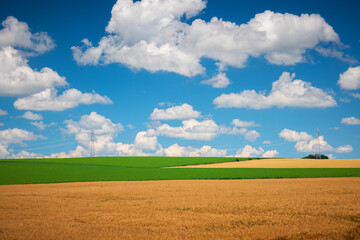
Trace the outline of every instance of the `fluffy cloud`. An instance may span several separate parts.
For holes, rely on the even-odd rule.
[[[65,120],[66,126],[65,132],[69,134],[75,134],[75,139],[81,144],[88,147],[90,140],[90,134],[92,130],[96,137],[96,141],[98,140],[104,142],[112,141],[112,138],[116,136],[120,131],[123,131],[123,126],[119,123],[115,124],[110,120],[101,115],[96,113],[97,112],[93,112],[88,115],[83,115],[78,122],[71,120]],[[104,144],[98,142],[99,146]]]
[[[342,124],[351,125],[360,125],[360,119],[358,119],[354,117],[349,117],[347,118],[342,118],[341,122]]]
[[[325,48],[321,46],[319,46],[314,49],[322,55],[328,57],[334,57],[346,63],[353,64],[355,64],[359,62],[351,56],[347,54],[344,54],[344,52],[340,51],[335,48]]]
[[[111,104],[112,102],[108,97],[104,97],[94,92],[92,93],[82,93],[76,89],[69,89],[65,91],[59,96],[57,94],[57,90],[53,88],[49,88],[41,92],[25,97],[17,99],[14,103],[15,108],[22,110],[48,111],[61,111],[72,108],[76,107],[81,104],[92,104],[96,103],[107,104]]]
[[[40,154],[29,152],[23,150],[19,152],[20,153],[14,154],[10,157],[12,158],[40,158],[45,157],[41,154]]]
[[[52,40],[47,34],[42,32],[33,34],[31,33],[27,24],[19,21],[13,17],[8,17],[2,24],[4,28],[0,30],[0,96],[13,96],[24,97],[19,99],[13,104],[17,109],[28,110],[44,110],[61,111],[66,109],[75,107],[81,104],[106,103],[105,104],[111,103],[110,99],[101,96],[95,93],[82,93],[75,89],[71,89],[64,91],[62,95],[58,96],[55,87],[68,86],[68,82],[56,72],[49,68],[45,67],[38,71],[31,68],[28,64],[27,56],[34,54],[41,54],[53,48],[54,44]],[[40,118],[35,118],[27,113],[23,116],[33,120],[40,120]]]
[[[29,123],[41,130],[45,130],[45,128],[50,127],[54,125],[55,125],[57,124],[53,122],[49,124],[44,124],[43,121],[34,122],[36,121],[32,122]]]
[[[175,144],[171,146],[168,146],[170,147],[164,149],[164,152],[166,156],[174,156],[195,157],[222,157],[226,156],[227,151],[226,150],[216,149],[209,146],[204,146],[200,148],[188,147],[184,147],[177,145],[179,144]]]
[[[254,141],[261,136],[260,135],[256,130],[246,130],[246,132],[242,135],[246,138],[245,139],[253,142]]]
[[[339,37],[320,15],[314,14],[303,14],[299,16],[291,14],[284,14],[267,11],[258,14],[247,23],[239,25],[213,17],[209,23],[197,18],[190,24],[182,20],[184,15],[188,19],[195,16],[206,7],[206,2],[201,0],[172,0],[164,2],[153,0],[144,0],[134,2],[130,0],[118,0],[111,11],[112,15],[106,30],[108,34],[99,41],[98,46],[93,46],[89,40],[84,38],[82,47],[72,47],[74,58],[79,64],[122,63],[132,68],[139,69],[145,69],[149,71],[166,71],[173,72],[187,76],[193,76],[204,72],[204,68],[200,63],[201,58],[207,58],[215,60],[221,71],[227,66],[243,67],[249,56],[257,57],[264,56],[272,64],[292,65],[306,60],[304,55],[308,49],[313,49],[323,43],[331,42],[340,43]],[[223,83],[217,86],[224,86]]]
[[[242,121],[238,119],[233,119],[232,122],[233,125],[237,127],[241,127],[245,128],[252,127],[257,127],[260,125],[258,124],[257,124],[253,121]]]
[[[16,18],[10,16],[6,20],[2,22],[3,29],[0,30],[0,96],[23,96],[36,93],[45,89],[50,88],[67,85],[65,78],[58,75],[58,73],[49,68],[45,67],[38,71],[34,70],[29,67],[27,58],[25,57],[34,54],[41,54],[53,48],[54,44],[52,39],[46,33],[42,32],[33,34],[31,33],[27,24],[23,22],[19,22]]]
[[[10,154],[7,148],[9,146],[1,144],[0,145],[0,159],[5,158]]]
[[[353,148],[351,145],[344,145],[346,146],[341,146],[336,148],[335,151],[337,153],[347,153],[352,152]]]
[[[268,150],[270,151],[266,151],[262,156],[262,157],[271,158],[272,158],[278,155],[279,154],[277,150]]]
[[[360,94],[358,93],[351,93],[350,95],[355,98],[360,99]]]
[[[74,58],[78,63],[83,65],[88,64],[97,64],[100,62],[107,64],[117,62],[122,63],[133,69],[145,69],[151,72],[162,71],[175,72],[182,75],[188,76],[192,76],[203,73],[204,69],[199,62],[201,61],[191,54],[180,50],[178,48],[167,43],[160,45],[153,43],[154,42],[149,43],[143,40],[131,46],[126,45],[115,36],[103,37],[98,47],[87,46],[85,45],[81,47],[72,47]]]
[[[352,151],[352,146],[348,145],[344,146],[341,146],[337,148],[334,148],[325,141],[323,136],[320,136],[316,138],[305,132],[297,132],[293,130],[285,129],[279,133],[279,136],[283,138],[288,141],[295,142],[296,142],[295,147],[295,149],[299,152],[315,153],[319,150],[322,152],[328,152],[347,153]]]
[[[297,132],[293,130],[285,129],[283,129],[279,134],[279,136],[285,139],[285,140],[293,142],[306,141],[312,140],[313,138],[312,136],[305,132]]]
[[[65,121],[66,124],[65,133],[75,135],[75,139],[79,142],[80,146],[78,146],[76,150],[66,153],[66,152],[54,154],[50,157],[68,157],[89,156],[90,133],[93,131],[95,137],[94,142],[95,154],[98,156],[104,155],[111,156],[109,155],[132,156],[143,156],[151,154],[160,155],[162,149],[161,145],[157,142],[157,138],[154,134],[154,130],[143,131],[138,133],[135,138],[134,142],[129,144],[115,141],[115,139],[119,132],[123,131],[123,126],[119,123],[115,124],[110,120],[99,114],[93,112],[88,115],[83,115],[79,121],[69,120]]]
[[[264,153],[264,150],[261,148],[257,149],[249,145],[247,145],[243,148],[238,150],[235,156],[236,157],[256,157]]]
[[[216,124],[215,121],[211,120],[198,121],[194,119],[189,119],[191,120],[186,120],[182,121],[183,126],[177,127],[172,127],[167,124],[163,124],[157,127],[156,128],[156,134],[158,135],[176,138],[182,138],[192,140],[211,140],[216,137],[220,134],[225,132],[226,129]]]
[[[223,94],[213,100],[217,108],[228,108],[232,107],[243,108],[261,109],[270,108],[275,106],[280,108],[287,107],[323,108],[336,106],[336,102],[333,97],[318,88],[311,86],[311,83],[300,80],[294,80],[295,74],[290,75],[288,72],[284,72],[277,81],[273,82],[271,92],[267,95],[264,93],[258,93],[253,90],[245,90],[240,93]]]
[[[13,129],[8,129],[0,131],[0,144],[7,145],[14,143],[20,143],[24,141],[35,140],[41,137],[39,136],[38,136],[33,133],[26,130],[15,128]]]
[[[216,149],[206,145],[199,148],[189,146],[185,147],[176,144],[164,149],[156,137],[161,136],[174,137],[195,140],[210,140],[221,134],[240,134],[249,139],[256,139],[260,135],[255,131],[250,131],[244,128],[218,126],[213,120],[198,121],[194,119],[184,120],[182,127],[172,127],[166,124],[161,124],[147,130],[138,132],[133,142],[131,143],[116,142],[115,138],[119,132],[123,130],[121,123],[115,124],[109,119],[94,112],[88,115],[83,115],[79,121],[69,120],[65,121],[66,126],[64,130],[66,134],[75,135],[75,138],[84,149],[87,149],[90,143],[90,134],[93,129],[95,137],[94,143],[96,155],[144,156],[151,155],[182,156],[225,156],[228,152],[224,149]],[[52,155],[52,157],[71,156],[79,156],[72,152],[67,153],[65,152]],[[89,150],[84,151],[75,151],[80,154],[80,153],[89,155]]]
[[[156,133],[152,130],[147,130],[149,131],[142,131],[138,133],[137,132],[134,143],[135,149],[138,149],[142,151],[155,151],[159,149],[161,149],[161,145],[158,143],[157,138],[154,134]]]
[[[7,148],[10,144],[21,143],[25,141],[35,140],[43,137],[35,134],[26,130],[15,128],[11,129],[8,129],[0,131],[0,158],[4,158],[8,156],[9,156],[9,152]]]
[[[194,108],[190,105],[185,103],[186,104],[184,104],[180,106],[176,106],[165,109],[161,109],[155,108],[151,114],[149,118],[152,120],[175,120],[173,119],[182,120],[200,117],[201,113],[192,109]]]
[[[209,141],[213,139],[221,134],[238,135],[244,136],[247,140],[251,141],[255,141],[261,135],[255,130],[249,130],[246,128],[230,127],[218,125],[214,120],[209,120],[199,121],[195,119],[191,119],[182,121],[182,126],[174,127],[167,124],[161,124],[155,127],[155,134],[161,136],[176,138],[181,138],[191,140],[200,140]]]
[[[7,111],[0,109],[0,116],[4,116],[8,114]]]
[[[340,74],[339,78],[338,83],[342,89],[349,90],[355,90],[360,88],[360,66],[356,67],[349,67],[344,73]]]
[[[53,155],[53,157],[70,156],[88,156],[89,152],[88,148],[90,143],[90,134],[93,130],[95,138],[94,140],[95,154],[98,156],[104,155],[111,156],[109,155],[132,156],[145,156],[150,154],[155,155],[161,155],[162,147],[157,141],[157,138],[154,134],[154,130],[142,131],[137,134],[133,143],[126,144],[128,143],[117,142],[114,140],[119,132],[123,131],[123,126],[119,123],[115,124],[110,120],[99,114],[93,112],[88,115],[83,115],[79,121],[69,120],[64,121],[66,124],[65,133],[75,135],[75,139],[79,142],[80,146],[73,152],[66,153],[66,152]]]
[[[116,144],[116,150],[118,155],[121,156],[147,156],[146,152],[145,154],[141,149],[136,149],[135,145],[133,144],[129,144],[121,143],[121,142]]]
[[[89,156],[89,151],[83,147],[81,146],[77,146],[76,149],[71,151],[67,152],[54,153],[47,157],[50,158],[73,158]]]
[[[243,148],[238,150],[236,153],[235,157],[260,157],[258,156],[267,157],[274,157],[279,154],[278,153],[276,150],[270,150],[265,152],[263,148],[259,147],[261,148],[256,149],[256,148],[249,145],[247,145]]]
[[[323,136],[319,136],[318,138],[310,140],[311,141],[301,141],[296,143],[295,145],[295,149],[299,152],[304,152],[313,153],[318,151],[318,149],[323,152],[333,151],[333,148],[325,141]]]
[[[27,111],[27,113],[26,111],[22,117],[29,120],[42,120],[43,118],[44,117],[40,114],[36,114],[29,111]]]
[[[40,32],[33,34],[31,33],[27,23],[18,21],[15,17],[10,16],[2,22],[3,29],[0,30],[0,47],[9,46],[17,47],[33,51],[36,53],[43,53],[55,47],[54,43],[52,39],[44,32]]]
[[[128,0],[119,0],[114,6],[112,10],[112,17],[106,29],[107,32],[115,34],[121,34],[125,42],[130,43],[145,39],[157,39],[162,29],[172,23],[172,21],[180,19],[184,15],[188,18],[193,17],[206,7],[206,2],[201,0],[185,0],[181,1],[175,0],[171,0],[163,2],[152,0],[146,0],[135,2]]]
[[[46,67],[41,69],[40,71],[36,71],[29,67],[27,63],[27,59],[17,50],[9,46],[7,47],[0,48],[0,96],[22,96],[36,93],[43,90],[47,88],[62,86],[68,85],[64,77],[60,77],[56,72],[51,69]]]
[[[123,131],[123,126],[119,123],[114,123],[110,120],[99,114],[94,112],[82,116],[79,121],[69,120],[63,121],[66,125],[63,130],[65,134],[73,135],[79,144],[76,149],[68,152],[53,153],[49,156],[44,156],[40,154],[22,151],[17,154],[10,155],[7,146],[11,143],[19,143],[29,140],[34,140],[41,137],[25,130],[14,129],[12,130],[0,131],[0,157],[26,158],[45,157],[56,158],[79,157],[89,156],[90,135],[93,130],[95,137],[94,142],[96,155],[100,156],[104,155],[109,156],[113,155],[122,156],[146,156],[150,155],[161,156],[191,156],[218,157],[227,155],[226,149],[217,149],[206,145],[199,148],[190,146],[184,147],[177,144],[164,148],[158,141],[157,136],[160,135],[157,128],[138,132],[133,142],[131,143],[116,142],[116,137],[119,132]],[[186,127],[182,130],[185,135],[193,132],[200,138],[207,138],[213,134],[240,134],[240,130],[245,131],[241,134],[246,135],[246,133],[251,132],[244,128],[238,129],[238,133],[234,132],[236,128],[230,128],[219,126],[212,120],[205,120],[201,122],[193,119],[191,120],[184,120]],[[30,123],[41,128],[41,126],[50,126],[54,124],[45,125],[41,122],[32,122]],[[268,156],[276,154],[273,150],[263,153]],[[208,131],[208,126],[212,126],[219,132],[213,131]]]
[[[225,73],[220,73],[210,79],[201,81],[201,83],[206,85],[210,85],[214,88],[226,88],[230,83],[229,79],[227,78]]]
[[[244,136],[245,139],[249,141],[254,141],[261,136],[260,135],[256,130],[249,130],[246,128],[242,128],[234,127],[232,128],[225,128],[223,133],[227,134],[236,135],[240,135]]]

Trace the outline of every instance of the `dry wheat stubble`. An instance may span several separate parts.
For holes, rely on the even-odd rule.
[[[328,178],[324,179],[284,179],[262,180],[198,180],[176,181],[114,182],[76,183],[25,185],[0,186],[0,239],[173,239],[306,239],[310,238],[325,239],[360,239],[360,178]]]
[[[254,159],[256,160],[251,160],[236,162],[228,162],[208,164],[189,165],[185,166],[171,167],[172,168],[360,168],[360,159]]]

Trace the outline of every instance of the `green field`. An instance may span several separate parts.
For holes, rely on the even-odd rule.
[[[0,160],[0,185],[15,184],[44,183],[69,182],[96,181],[126,181],[159,180],[194,179],[243,179],[266,178],[301,178],[324,177],[360,177],[360,168],[299,168],[295,169],[287,168],[270,169],[250,168],[245,169],[237,168],[224,168],[220,169],[212,168],[162,168],[165,167],[198,164],[236,161],[232,158],[178,157],[97,157],[95,158],[43,159],[6,159]],[[240,161],[248,159],[244,158]]]

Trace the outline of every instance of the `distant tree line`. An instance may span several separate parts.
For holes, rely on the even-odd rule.
[[[329,159],[329,157],[325,155],[321,154],[322,155],[318,154],[318,155],[316,154],[314,155],[309,155],[305,157],[302,158],[305,159]]]

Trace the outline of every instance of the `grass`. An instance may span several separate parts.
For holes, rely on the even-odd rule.
[[[193,169],[187,168],[163,168],[161,167],[179,166],[186,165],[235,161],[235,158],[195,158],[173,157],[98,157],[94,158],[54,159],[22,159],[0,160],[0,185],[17,184],[44,183],[71,182],[100,181],[132,181],[155,180],[205,179],[245,179],[268,178],[304,178],[327,177],[360,177],[360,168],[271,168],[249,168],[245,169],[225,168],[220,169],[212,168]],[[245,158],[238,160],[248,160]]]

